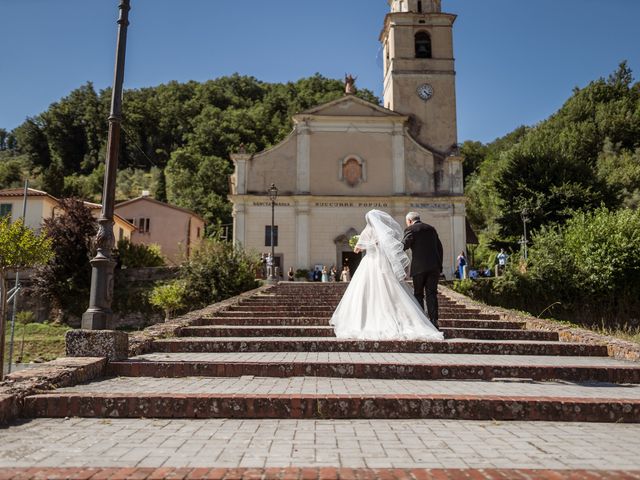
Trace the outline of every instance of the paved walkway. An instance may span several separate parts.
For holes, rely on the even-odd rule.
[[[640,426],[623,424],[528,422],[499,422],[420,420],[411,421],[367,420],[300,421],[288,420],[162,420],[140,419],[72,419],[40,419],[16,424],[2,431],[0,437],[0,471],[6,467],[208,467],[245,468],[326,466],[352,468],[477,468],[640,470]]]

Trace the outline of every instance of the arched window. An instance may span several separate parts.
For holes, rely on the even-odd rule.
[[[422,31],[415,34],[415,54],[416,58],[432,58],[432,54],[431,37],[427,32]]]

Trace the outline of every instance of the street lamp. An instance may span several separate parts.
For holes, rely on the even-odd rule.
[[[270,233],[271,255],[271,266],[268,279],[268,283],[277,283],[277,279],[275,275],[275,252],[274,248],[275,212],[275,206],[278,194],[278,190],[274,183],[272,183],[267,192],[271,201],[271,229]]]
[[[118,22],[118,37],[116,49],[116,57],[109,123],[105,174],[104,178],[101,215],[98,221],[99,227],[96,239],[97,255],[91,260],[92,270],[92,275],[89,307],[82,317],[82,329],[91,330],[105,330],[113,315],[111,308],[115,262],[112,256],[112,251],[115,245],[115,238],[113,232],[116,176],[120,146],[120,140],[123,84],[128,20],[128,13],[130,9],[130,0],[120,0],[119,8],[120,12]]]

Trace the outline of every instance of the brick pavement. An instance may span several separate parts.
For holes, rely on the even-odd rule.
[[[247,468],[287,467],[408,468],[537,469],[640,470],[640,428],[636,425],[584,423],[448,421],[440,420],[398,421],[384,420],[295,421],[291,420],[230,420],[72,419],[40,419],[15,424],[2,432],[0,443],[0,471],[9,467],[194,467]]]
[[[0,480],[10,479],[21,480],[40,480],[44,478],[60,478],[94,480],[121,480],[127,478],[141,480],[176,479],[191,480],[202,479],[235,480],[277,479],[288,480],[327,480],[331,479],[360,480],[503,480],[578,480],[582,479],[599,480],[640,480],[640,472],[572,470],[560,471],[533,469],[416,469],[338,469],[333,467],[317,468],[271,468],[267,469],[253,468],[249,469],[203,468],[163,468],[76,468],[64,469],[48,468],[12,469],[0,473]]]

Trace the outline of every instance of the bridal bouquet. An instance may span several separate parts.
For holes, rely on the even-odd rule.
[[[350,238],[348,243],[352,249],[356,249],[355,248],[359,240],[359,235],[355,235]]]

